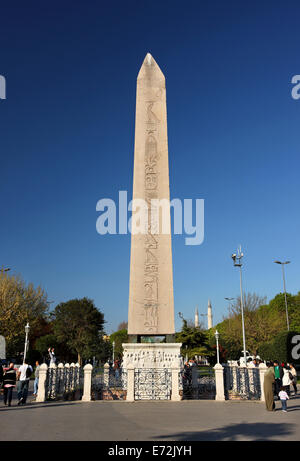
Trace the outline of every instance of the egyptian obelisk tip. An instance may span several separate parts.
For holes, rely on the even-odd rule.
[[[151,65],[151,62],[153,58],[152,57],[150,53],[147,53],[146,57],[145,58],[145,62],[149,65]]]
[[[145,57],[142,65],[139,72],[138,76],[138,80],[144,80],[144,79],[148,80],[153,78],[154,77],[162,81],[162,85],[164,85],[165,78],[162,72],[157,63],[151,54],[148,52]]]

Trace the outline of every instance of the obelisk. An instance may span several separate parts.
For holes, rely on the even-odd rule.
[[[161,223],[155,222],[155,214],[151,208],[152,200],[167,200],[167,220],[170,220],[170,205],[167,124],[166,95],[165,77],[153,57],[148,53],[145,58],[137,78],[136,107],[134,159],[133,200],[144,200],[147,205],[148,222],[146,233],[132,234],[131,239],[130,283],[129,300],[128,333],[131,342],[138,342],[141,336],[165,335],[167,343],[171,341],[175,332],[174,317],[173,282],[171,238],[171,233],[162,233]]]

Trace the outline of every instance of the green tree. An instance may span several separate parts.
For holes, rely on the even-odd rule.
[[[184,357],[187,353],[188,358],[192,358],[196,355],[208,357],[214,355],[214,352],[209,345],[208,338],[208,332],[204,331],[192,326],[188,326],[188,322],[183,318],[183,323],[181,331],[175,334],[175,341],[183,343],[182,344],[181,352]]]
[[[48,349],[53,347],[55,350],[55,354],[57,361],[62,362],[72,362],[76,360],[76,353],[72,352],[68,346],[64,343],[58,341],[56,336],[52,333],[44,335],[37,339],[35,345],[35,349],[39,354],[40,359],[47,362],[49,359],[49,354]]]
[[[259,354],[262,349],[266,355],[271,355],[272,340],[280,333],[284,333],[287,331],[285,298],[283,293],[278,293],[267,305],[265,297],[261,297],[255,294],[248,293],[244,298],[244,313],[246,344],[247,350],[254,355]],[[229,359],[236,360],[241,356],[241,352],[243,348],[242,333],[242,323],[239,297],[236,301],[230,308],[227,317],[215,327],[210,334],[210,345],[214,342],[214,333],[216,328],[220,334],[220,344],[226,348]],[[300,331],[300,292],[294,296],[288,293],[287,296],[290,330],[296,331]]]
[[[6,338],[7,344],[7,356],[15,356],[22,352],[24,348],[25,333],[24,328],[28,321],[30,325],[30,332],[29,341],[32,342],[32,339],[37,337],[43,323],[47,321],[48,315],[48,307],[47,296],[44,290],[40,287],[35,288],[32,283],[27,284],[18,276],[10,275],[0,272],[0,333]]]
[[[114,341],[115,343],[115,349],[114,347],[115,353],[115,358],[117,358],[121,360],[123,355],[123,350],[122,343],[127,343],[128,341],[128,336],[127,329],[122,329],[115,332],[110,335],[110,341],[111,345]]]
[[[103,333],[104,317],[103,313],[98,310],[93,301],[85,297],[81,299],[72,299],[67,302],[61,303],[55,308],[53,315],[53,331],[58,343],[66,345],[72,352],[76,352],[79,365],[82,365],[82,359],[89,359],[96,355],[103,344]]]

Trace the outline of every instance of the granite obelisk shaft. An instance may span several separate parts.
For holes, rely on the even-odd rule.
[[[131,254],[128,329],[128,335],[171,335],[175,334],[174,315],[173,284],[171,237],[171,233],[162,233],[161,226],[150,226],[153,219],[151,208],[151,200],[160,200],[164,199],[168,201],[167,219],[170,220],[170,202],[167,126],[166,97],[165,77],[152,56],[148,53],[143,63],[137,79],[135,138],[133,191],[133,199],[142,199],[148,204],[148,224],[146,234],[131,234]]]

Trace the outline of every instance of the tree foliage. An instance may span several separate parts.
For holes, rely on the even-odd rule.
[[[22,352],[24,348],[25,333],[24,329],[27,322],[30,324],[30,338],[36,338],[39,334],[40,329],[47,319],[48,313],[48,309],[47,296],[44,290],[40,287],[35,288],[31,283],[27,285],[19,276],[10,275],[0,272],[0,333],[6,338],[7,346],[7,356],[15,356]]]
[[[271,344],[275,336],[287,330],[285,301],[283,293],[276,295],[267,305],[265,297],[261,297],[254,293],[249,293],[244,296],[244,316],[246,343],[247,350],[252,354],[257,355],[263,344]],[[243,347],[242,330],[242,320],[240,304],[240,298],[237,298],[235,303],[230,306],[227,317],[221,322],[213,328],[210,334],[210,340],[212,343],[214,333],[217,328],[220,334],[220,342],[227,350],[228,358],[235,360],[240,358]],[[300,292],[296,295],[287,294],[287,299],[290,328],[295,331],[300,331]]]
[[[127,343],[128,341],[128,336],[127,329],[122,329],[115,332],[110,335],[110,341],[111,345],[115,341],[115,345],[114,349],[115,353],[115,358],[121,359],[123,354],[123,350],[122,343]]]
[[[300,329],[299,331],[282,331],[275,336],[272,341],[262,344],[259,349],[259,353],[260,357],[264,360],[271,361],[277,360],[280,362],[295,362],[293,358],[291,358],[290,353],[290,343],[291,345],[290,339],[295,335],[300,333]]]
[[[193,326],[189,326],[187,320],[183,319],[183,323],[181,331],[175,334],[175,341],[182,343],[181,351],[183,356],[187,355],[189,359],[195,356],[195,355],[208,357],[214,355],[214,352],[209,345],[208,340],[208,333],[205,331],[200,329]]]
[[[58,342],[66,345],[72,352],[76,352],[78,357],[78,363],[82,364],[82,359],[90,359],[94,356],[98,355],[103,345],[103,333],[104,317],[103,313],[98,310],[93,301],[87,298],[75,299],[59,304],[55,309],[52,315],[53,319],[53,331]]]

